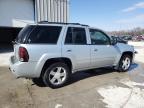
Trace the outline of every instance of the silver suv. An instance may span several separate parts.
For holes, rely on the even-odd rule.
[[[86,25],[82,25],[77,23],[76,24],[70,23],[50,23],[40,23],[27,25],[19,34],[15,42],[14,47],[14,55],[10,57],[10,69],[17,77],[32,78],[38,78],[42,79],[45,85],[54,88],[62,87],[70,78],[71,74],[80,71],[90,69],[110,66],[113,67],[119,71],[127,71],[132,63],[134,56],[134,49],[133,47],[123,43],[117,43],[116,38],[112,38],[110,37],[100,29],[93,28]]]

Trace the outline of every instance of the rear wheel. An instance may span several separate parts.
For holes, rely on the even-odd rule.
[[[48,86],[52,88],[58,88],[64,86],[68,80],[70,75],[70,71],[67,65],[64,63],[58,62],[60,63],[55,63],[49,66],[45,71],[45,72],[43,76],[43,80],[46,86]]]
[[[128,71],[131,65],[132,61],[132,57],[129,55],[123,55],[119,63],[118,71],[123,72]]]

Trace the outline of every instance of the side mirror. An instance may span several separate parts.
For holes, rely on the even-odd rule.
[[[111,43],[112,45],[116,45],[117,43],[117,37],[111,36]]]

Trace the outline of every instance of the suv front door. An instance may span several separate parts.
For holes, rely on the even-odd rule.
[[[95,29],[89,29],[90,38],[91,42],[91,66],[94,67],[99,67],[112,66],[114,64],[117,54],[117,52],[113,45],[111,45],[110,38],[103,32],[99,30]]]
[[[70,58],[72,61],[73,69],[77,71],[78,70],[82,70],[88,68],[89,68],[90,64],[90,47],[91,46],[87,45],[87,37],[85,27],[81,28],[83,27],[68,27],[67,30],[66,35],[63,46],[62,47],[62,56],[65,57]]]

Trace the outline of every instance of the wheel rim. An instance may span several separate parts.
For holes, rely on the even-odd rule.
[[[125,70],[129,69],[131,62],[130,58],[126,57],[126,58],[122,60],[122,66],[123,70]]]
[[[62,67],[57,67],[53,68],[50,72],[49,77],[50,82],[54,85],[59,85],[63,83],[65,81],[66,77],[66,69],[65,69]]]

